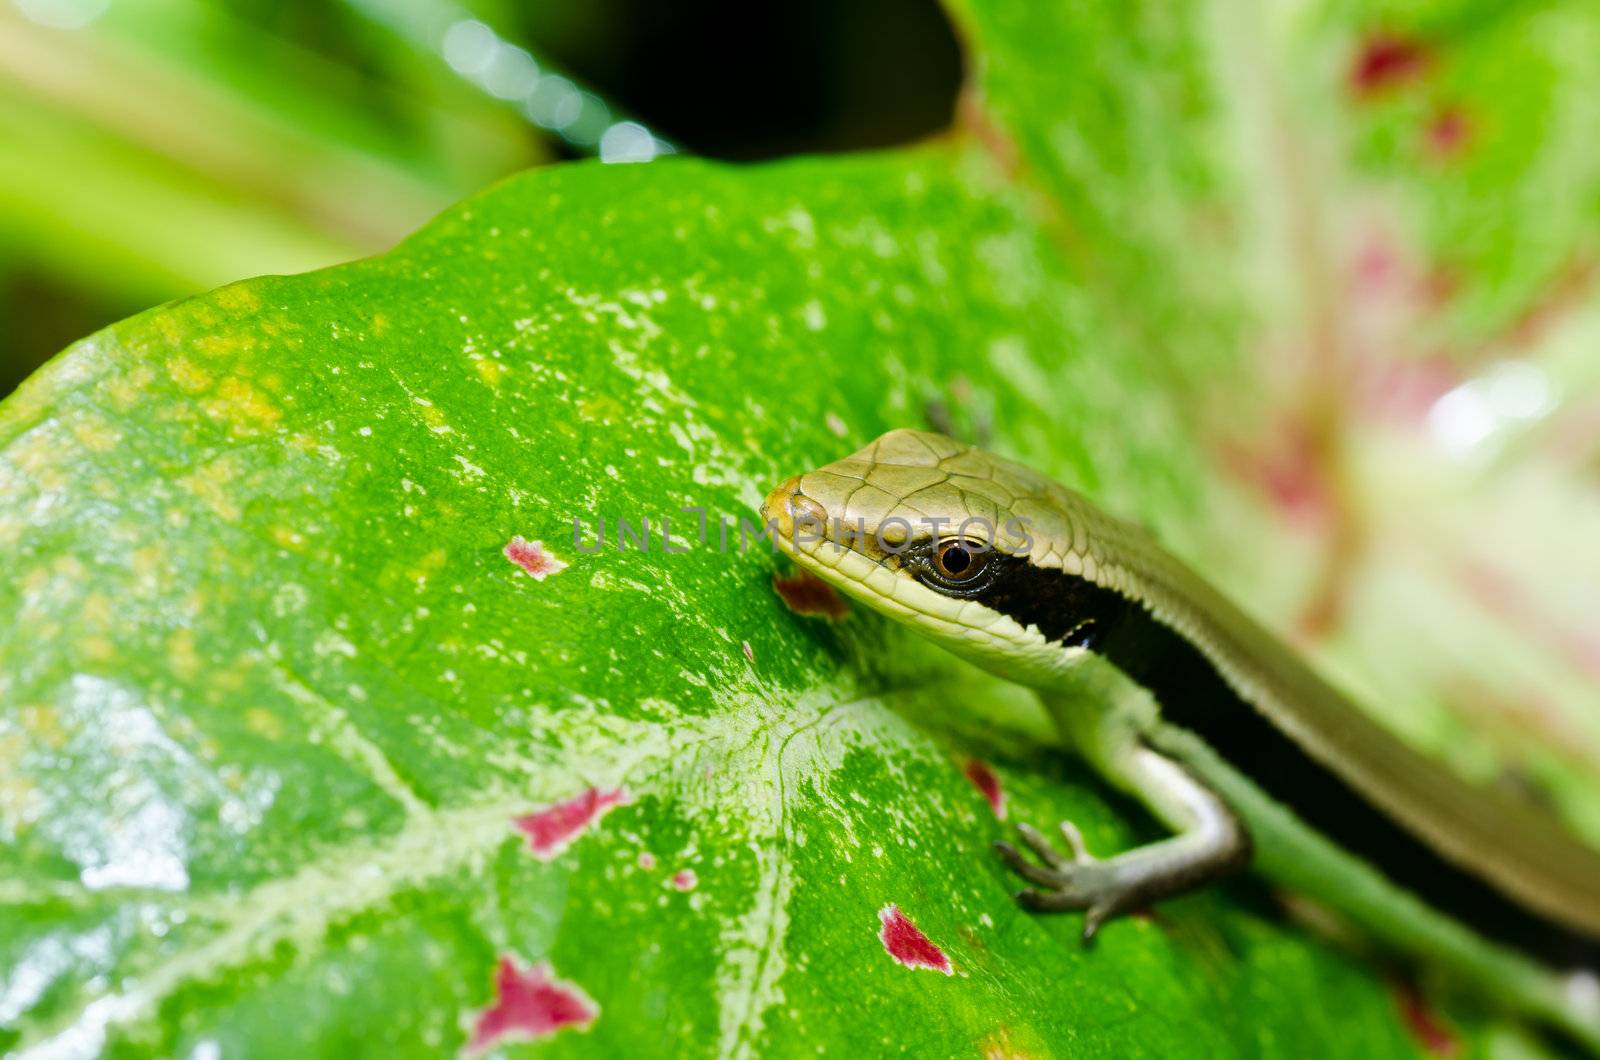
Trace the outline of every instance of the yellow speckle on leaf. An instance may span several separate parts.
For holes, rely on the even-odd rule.
[[[33,598],[38,597],[50,582],[50,572],[42,567],[35,567],[19,578],[18,583],[22,589],[25,605],[31,606],[36,602]]]
[[[66,743],[66,734],[60,723],[59,714],[55,707],[49,704],[26,704],[19,709],[17,714],[22,730],[28,733],[39,743],[52,749],[58,749]]]
[[[63,443],[58,431],[53,429],[43,429],[29,432],[10,444],[3,459],[22,473],[22,477],[33,480],[32,485],[38,490],[58,488],[45,484],[44,479],[56,471],[60,460]]]
[[[182,356],[178,356],[169,360],[168,365],[169,376],[180,389],[188,393],[197,393],[206,389],[211,385],[213,378],[210,373],[199,367],[187,358]]]
[[[79,611],[80,617],[86,627],[92,629],[109,629],[113,623],[113,615],[110,600],[104,593],[92,592],[84,599]]]
[[[605,424],[626,421],[626,411],[620,403],[611,397],[602,395],[594,398],[586,398],[579,401],[577,407],[578,414],[583,421]]]
[[[260,298],[256,293],[252,282],[245,281],[226,286],[213,292],[212,298],[218,307],[230,313],[239,314],[257,311],[261,305]]]
[[[418,406],[420,411],[420,416],[430,429],[436,432],[450,429],[445,416],[440,409],[431,404]]]
[[[201,661],[196,649],[195,637],[192,630],[184,628],[176,631],[168,638],[167,647],[168,666],[173,674],[183,681],[191,681],[200,673]]]
[[[155,373],[146,365],[140,363],[124,374],[114,377],[106,383],[105,390],[112,406],[119,411],[126,411],[134,407],[147,391]]]
[[[134,550],[129,553],[129,560],[133,573],[140,581],[152,583],[162,575],[165,566],[163,554],[159,546],[152,544]]]
[[[221,332],[199,335],[188,340],[188,346],[206,357],[214,359],[237,359],[252,352],[258,344],[257,338],[253,334],[236,332]]]
[[[181,313],[169,313],[155,314],[150,321],[154,330],[158,333],[158,344],[170,348],[175,348],[183,345],[185,337],[180,322]]]
[[[232,456],[223,456],[198,468],[191,474],[177,480],[177,484],[191,493],[202,502],[218,517],[230,522],[238,521],[242,513],[227,488],[237,475],[237,468]]]
[[[509,371],[502,362],[497,359],[479,354],[472,354],[473,366],[482,381],[492,387],[498,387],[499,382]]]
[[[281,719],[275,714],[258,706],[247,709],[244,715],[245,723],[250,732],[271,740],[279,740],[283,735],[283,725]]]
[[[87,419],[75,423],[72,428],[73,434],[84,447],[94,452],[106,452],[115,447],[122,437],[120,432],[98,419]]]
[[[429,578],[443,567],[448,557],[446,550],[442,548],[436,548],[420,558],[408,573],[409,578],[420,588],[424,586]]]
[[[116,656],[116,645],[109,639],[102,636],[85,636],[80,643],[81,650],[86,658],[92,662],[101,663],[109,662]]]
[[[270,398],[245,380],[238,377],[229,377],[221,382],[214,398],[204,403],[205,412],[215,419],[229,422],[233,426],[235,433],[249,435],[271,428],[281,417],[281,411]]]
[[[0,775],[0,821],[19,831],[42,815],[44,800],[32,780],[24,775],[7,770],[4,775]]]

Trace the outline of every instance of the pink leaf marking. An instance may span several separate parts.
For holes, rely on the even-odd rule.
[[[547,576],[555,574],[567,568],[568,564],[545,550],[541,541],[528,541],[519,535],[514,537],[504,546],[503,555],[535,579],[542,582]]]
[[[1467,116],[1460,107],[1450,106],[1439,112],[1429,124],[1426,135],[1428,146],[1437,158],[1447,158],[1458,154],[1466,146],[1471,130]]]
[[[533,1040],[548,1036],[569,1025],[585,1030],[599,1015],[599,1007],[576,985],[553,978],[550,965],[541,963],[523,972],[511,955],[501,955],[495,979],[496,998],[493,1003],[477,1016],[468,1046],[470,1052],[477,1053],[506,1040]]]
[[[963,771],[967,779],[972,783],[988,802],[997,819],[1002,821],[1006,820],[1006,807],[1005,796],[998,778],[988,764],[977,758],[968,759]]]
[[[653,870],[657,864],[657,860],[652,853],[645,851],[641,851],[637,857],[637,864],[639,868],[646,871]]]
[[[1455,1056],[1459,1050],[1459,1041],[1449,1026],[1445,1024],[1413,983],[1404,981],[1393,984],[1393,992],[1403,1022],[1417,1044],[1431,1055],[1443,1057]]]
[[[612,808],[627,801],[627,794],[623,788],[605,792],[591,788],[576,797],[531,814],[513,819],[514,826],[528,837],[530,851],[540,860],[548,862],[565,850],[575,838]]]
[[[1413,79],[1422,73],[1432,57],[1426,46],[1419,41],[1387,33],[1377,33],[1365,39],[1349,71],[1349,82],[1354,93],[1359,96],[1369,96]]]
[[[1295,524],[1308,529],[1322,529],[1331,520],[1334,502],[1328,477],[1320,466],[1310,425],[1295,418],[1286,418],[1275,426],[1271,448],[1259,452],[1231,446],[1224,455],[1232,470],[1264,493],[1278,510]]]
[[[670,880],[671,886],[680,891],[686,892],[694,889],[698,884],[697,874],[691,869],[684,869],[676,873]]]
[[[941,972],[947,976],[953,975],[952,965],[945,953],[925,935],[892,903],[881,909],[878,915],[882,926],[878,938],[892,959],[909,968],[925,968]]]
[[[807,616],[821,616],[837,622],[849,614],[849,608],[845,601],[831,585],[803,569],[797,569],[792,575],[774,575],[772,582],[774,588],[792,612]]]

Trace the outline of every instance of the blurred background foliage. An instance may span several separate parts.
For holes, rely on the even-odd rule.
[[[747,6],[711,0],[667,6],[632,0],[524,5],[487,0],[101,0],[0,0],[0,397],[67,343],[151,305],[257,274],[301,272],[382,251],[453,202],[516,170],[563,158],[673,150],[738,160],[903,143],[948,126],[961,72],[956,40],[936,4],[914,0]]]
[[[1215,364],[1194,363],[1196,420],[1221,485],[1243,502],[1211,505],[1218,570],[1236,571],[1232,585],[1376,704],[1396,703],[1391,720],[1473,772],[1508,758],[1529,783],[1561,793],[1574,773],[1600,776],[1600,556],[1600,314],[1592,297],[1600,232],[1600,18],[1586,0],[1325,0],[1295,4],[1215,3],[1184,16],[1228,21],[1216,34],[1265,61],[1214,72],[1234,98],[1233,121],[1268,135],[1219,126],[1206,135],[1252,195],[1207,219],[1218,245],[1196,255],[1166,255],[1192,231],[1168,179],[1206,179],[1162,121],[1184,112],[1206,121],[1208,85],[1121,80],[1105,71],[1143,69],[1139,50],[1183,45],[1178,23],[1137,7],[1084,9],[1070,55],[1060,40],[995,33],[1002,46],[1049,53],[1005,58],[1014,80],[988,94],[985,69],[962,70],[961,28],[989,10],[915,0],[767,5],[602,0],[525,5],[477,0],[0,0],[0,396],[67,343],[143,308],[252,275],[303,271],[382,251],[452,202],[524,167],[586,156],[625,162],[673,151],[740,161],[886,146],[949,134],[971,137],[1070,212],[1062,247],[1098,251],[1083,275],[1136,306],[1123,322],[1177,364],[1220,343],[1194,340],[1191,328],[1232,320],[1244,374],[1224,383]],[[1205,273],[1230,245],[1253,280],[1246,303],[1208,316],[1161,304],[1162,291],[1207,289]],[[1016,79],[1017,70],[1095,69],[1097,77]],[[1575,814],[1600,836],[1600,800],[1582,799]],[[1078,137],[1126,145],[1126,158],[1087,152]],[[1013,120],[1010,110],[1061,115],[1060,124]]]

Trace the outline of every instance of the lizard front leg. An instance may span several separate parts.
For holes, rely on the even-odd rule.
[[[1086,914],[1082,937],[1087,943],[1107,919],[1142,908],[1152,902],[1198,888],[1246,865],[1252,850],[1249,835],[1239,818],[1220,797],[1176,761],[1148,747],[1129,726],[1102,724],[1076,728],[1081,751],[1111,782],[1140,801],[1176,835],[1101,860],[1088,852],[1076,827],[1065,821],[1061,827],[1067,850],[1058,850],[1038,831],[1024,824],[1018,832],[1040,861],[1032,861],[1009,843],[996,843],[997,851],[1018,874],[1039,888],[1022,890],[1016,899],[1027,908],[1044,911],[1083,910]]]

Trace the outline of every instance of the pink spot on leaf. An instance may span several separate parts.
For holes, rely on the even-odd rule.
[[[1354,265],[1354,277],[1358,288],[1362,293],[1369,294],[1380,292],[1399,276],[1402,266],[1398,251],[1391,241],[1382,235],[1373,235],[1364,241],[1356,255]]]
[[[1443,159],[1455,156],[1466,146],[1471,130],[1466,114],[1458,107],[1452,106],[1440,111],[1429,124],[1426,135],[1428,147],[1436,157]]]
[[[646,871],[652,870],[657,866],[657,861],[653,854],[647,851],[641,851],[638,855],[637,860],[637,864],[639,868]]]
[[[938,971],[947,976],[954,974],[951,963],[943,951],[915,926],[893,903],[881,909],[878,915],[882,926],[878,937],[887,952],[899,963],[910,968],[924,968]]]
[[[988,764],[977,758],[968,759],[963,772],[966,777],[987,800],[997,819],[1002,821],[1006,820],[1006,809],[1005,796],[998,778]]]
[[[477,1016],[468,1046],[469,1051],[476,1053],[504,1041],[531,1040],[545,1037],[571,1025],[585,1030],[599,1015],[599,1007],[574,984],[552,978],[550,966],[541,963],[525,971],[518,968],[513,956],[501,955],[495,978],[496,997],[494,1003]]]
[[[528,541],[520,536],[515,536],[504,546],[503,555],[538,581],[543,581],[547,576],[555,574],[567,568],[568,564],[546,551],[541,541]]]
[[[686,892],[694,889],[698,882],[697,874],[691,869],[684,869],[674,874],[670,881],[671,886],[680,891]]]
[[[1431,57],[1428,50],[1420,41],[1386,33],[1378,33],[1366,38],[1357,54],[1348,74],[1351,90],[1358,96],[1370,96],[1413,79],[1425,70]]]
[[[791,575],[774,575],[772,582],[773,586],[788,607],[797,614],[824,617],[837,622],[849,613],[848,605],[831,585],[801,568]]]
[[[1295,419],[1285,419],[1276,428],[1277,434],[1257,452],[1232,446],[1223,455],[1236,474],[1262,491],[1276,509],[1297,525],[1313,529],[1325,526],[1331,518],[1334,506],[1332,485],[1318,463],[1316,448],[1309,426]]]
[[[560,854],[580,834],[610,809],[627,801],[626,791],[619,789],[605,792],[592,788],[577,796],[547,808],[513,820],[515,827],[527,836],[531,852],[540,860],[548,861]]]
[[[1428,1003],[1413,983],[1400,981],[1394,985],[1394,993],[1404,1024],[1415,1040],[1426,1052],[1436,1056],[1455,1056],[1458,1050],[1458,1041],[1451,1029],[1442,1022],[1438,1014]]]

